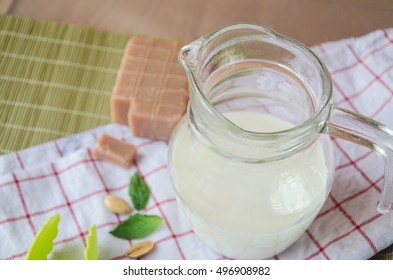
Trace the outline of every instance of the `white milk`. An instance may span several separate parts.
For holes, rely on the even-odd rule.
[[[311,223],[325,201],[328,173],[320,143],[316,144],[296,155],[274,163],[254,164],[244,163],[229,159],[219,155],[191,137],[185,121],[180,124],[172,142],[171,170],[176,192],[180,194],[178,200],[194,230],[204,242],[216,251],[229,258],[244,259],[254,259],[269,258],[285,249],[300,237]],[[290,123],[266,114],[251,112],[232,112],[225,115],[232,122],[249,131],[262,132],[280,131],[292,127]]]

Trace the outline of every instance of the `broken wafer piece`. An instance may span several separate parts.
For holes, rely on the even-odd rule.
[[[188,100],[188,83],[187,78],[177,59],[178,53],[183,44],[181,41],[177,41],[142,37],[133,37],[128,42],[124,52],[122,62],[118,74],[111,99],[111,106],[112,118],[114,122],[129,125],[133,135],[138,136],[156,139],[169,140],[169,139],[174,128],[185,112]]]
[[[120,166],[126,168],[130,167],[135,157],[136,152],[136,148],[130,144],[112,137],[106,134],[102,134],[97,141],[95,146],[93,149],[93,155],[100,159],[108,161],[112,163]]]

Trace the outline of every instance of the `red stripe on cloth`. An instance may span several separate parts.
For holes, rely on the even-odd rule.
[[[368,151],[368,152],[358,158],[353,161],[351,161],[348,163],[343,164],[336,167],[336,171],[346,167],[352,166],[355,163],[353,162],[358,162],[364,159],[375,152],[371,151]]]
[[[348,96],[348,98],[352,99],[360,96],[366,92],[375,82],[379,81],[379,79],[375,78],[376,79],[371,80],[366,86],[357,93],[356,93],[352,95]],[[391,65],[385,69],[380,73],[380,76],[382,76],[387,73],[393,68],[393,64]],[[335,103],[337,104],[338,105],[346,101],[345,98]]]
[[[31,181],[39,179],[43,179],[49,177],[50,177],[54,174],[43,174],[45,175],[40,175],[26,178],[20,179],[19,180],[20,183],[24,182]],[[14,184],[14,182],[12,181],[8,181],[10,182],[7,182],[0,184],[0,187],[3,187],[8,186]]]
[[[373,118],[379,114],[383,109],[386,105],[390,103],[393,97],[393,95],[392,95],[376,110],[371,116],[371,118]]]
[[[381,181],[383,178],[384,180],[384,175],[379,178],[371,185],[364,189],[346,198],[339,202],[340,205],[344,205],[343,204],[352,200],[364,193],[365,193],[371,189],[373,189],[375,185]],[[337,207],[336,205],[332,207],[318,214],[318,215],[316,218],[316,220],[324,216],[330,212],[338,208]]]
[[[348,236],[357,230],[358,229],[354,227],[349,231],[340,236],[337,237],[333,239],[327,243],[322,247],[324,251],[325,250],[329,247],[337,242],[342,239]],[[384,215],[378,214],[363,222],[358,225],[360,228],[375,221]],[[318,250],[306,258],[304,259],[311,259],[322,253]]]
[[[172,237],[174,240],[179,251],[180,255],[182,259],[186,259],[183,251],[178,241],[177,235],[174,232],[164,211],[162,209],[160,204],[153,193],[151,193],[151,197],[156,205],[164,220],[168,228],[172,235]]]
[[[63,157],[63,153],[62,153],[60,148],[56,140],[54,142],[55,148],[60,157]]]
[[[110,194],[110,190],[107,184],[104,179],[104,178],[97,165],[96,162],[95,158],[93,157],[90,149],[87,150],[89,158],[89,159],[92,163],[95,171],[98,176],[103,187],[106,194]],[[118,224],[122,223],[121,222],[121,220],[118,214],[114,213],[113,213],[115,216]],[[129,240],[128,242],[131,247],[132,243],[132,242]]]
[[[96,134],[94,133],[92,133],[93,140],[96,141],[98,140],[98,138]]]
[[[59,174],[60,174],[81,164],[85,163],[89,163],[92,161],[88,160],[80,160],[62,169],[60,169],[56,172]],[[31,181],[39,179],[44,179],[48,177],[50,177],[54,174],[49,173],[49,174],[40,175],[36,176],[19,179],[20,184],[22,182],[24,182]],[[11,185],[15,184],[14,183],[14,181],[10,181],[8,182],[7,182],[0,184],[0,188],[3,187]],[[95,160],[98,161],[100,160]]]
[[[138,149],[142,147],[151,145],[157,143],[161,142],[163,143],[167,143],[163,140],[148,140],[148,141],[141,143],[137,145],[133,145],[136,146],[134,147]],[[121,137],[121,140],[127,142],[128,142],[126,137]]]
[[[56,206],[43,210],[31,213],[29,217],[32,217],[52,212],[52,211],[66,207],[67,207],[67,204],[62,204],[57,206]],[[99,190],[86,195],[77,199],[73,201],[70,201],[70,204],[73,205],[97,194],[104,192],[103,190]],[[15,222],[26,218],[25,214],[24,216],[20,216],[16,217],[8,218],[4,220],[0,221],[0,225],[3,224],[11,222]],[[167,203],[171,203],[176,201],[176,199],[174,198],[170,198],[159,202],[160,205],[163,205]],[[148,212],[157,207],[157,205],[153,205],[143,210],[144,213]],[[123,186],[111,189],[111,191],[119,190],[128,187],[128,185],[123,185]]]
[[[307,228],[306,233],[307,235],[311,240],[317,247],[318,248],[320,253],[322,253],[325,258],[325,259],[330,260],[330,258],[324,250],[320,244],[316,239]]]
[[[16,152],[15,155],[18,162],[21,168],[21,169],[25,169],[25,167],[22,160],[21,159],[21,158],[18,152]]]
[[[13,260],[13,259],[25,256],[27,253],[27,251],[26,251],[24,252],[23,252],[13,255],[9,257],[5,258],[5,260]]]
[[[193,230],[191,229],[189,230],[179,234],[175,234],[176,238],[180,238],[188,235],[193,233]],[[158,244],[162,243],[173,238],[173,235],[169,235],[171,236],[168,236],[156,241],[155,243]]]
[[[85,159],[78,161],[62,169],[59,169],[58,172],[60,174],[77,166],[81,164],[88,163],[92,162],[91,161],[90,159]],[[98,161],[100,160],[95,160]]]
[[[137,148],[141,148],[141,147],[150,145],[158,142],[163,142],[160,140],[150,140],[135,146]]]
[[[353,219],[344,209],[337,201],[333,196],[331,193],[329,196],[335,205],[337,205],[338,209],[347,219],[355,228],[355,229],[359,231],[359,232],[362,236],[367,242],[375,254],[378,252],[378,251],[374,243],[368,235],[363,231],[359,225],[357,225]]]
[[[167,164],[165,164],[160,166],[156,168],[155,168],[152,170],[144,174],[145,177],[147,177],[155,173],[156,173],[161,170],[167,169]]]
[[[351,45],[347,45],[347,46],[356,59],[367,69],[370,74],[372,74],[375,78],[376,79],[392,94],[393,94],[393,90],[387,83],[386,84],[382,78],[381,80],[381,75],[376,74],[361,58],[357,55],[355,51]]]
[[[5,182],[1,184],[0,183],[0,188],[3,187],[9,186],[14,184],[14,181],[7,181],[9,182]]]
[[[383,30],[384,36],[390,43],[393,43],[393,39],[389,37],[388,33],[387,33],[386,29]]]
[[[169,203],[176,202],[176,199],[174,198],[169,198],[165,200],[159,202],[160,205],[165,205],[163,204]],[[151,206],[144,209],[143,212],[147,212],[157,207],[158,206],[154,204],[154,205]]]
[[[41,175],[30,177],[19,179],[19,180],[20,183],[24,182],[33,181],[39,179],[44,179],[48,177],[50,177],[54,174],[44,174],[42,175]],[[0,184],[0,187],[3,187],[11,185],[15,182],[11,181],[9,182],[5,182],[7,183]]]
[[[35,212],[31,214],[32,218],[34,216],[36,216],[48,213],[53,211],[56,210],[60,209],[67,206],[67,204],[63,204],[56,206],[43,210]]]
[[[375,183],[374,185],[374,183],[361,168],[358,167],[356,162],[352,160],[348,153],[342,148],[339,144],[336,139],[332,138],[332,139],[336,146],[352,164],[357,171],[361,174],[363,178],[367,180],[369,184],[371,184],[380,194],[381,190]]]
[[[105,192],[109,194],[110,191],[105,181],[104,180],[103,176],[99,170],[97,166],[95,158],[93,157],[90,149],[88,149],[87,152],[89,157],[89,161],[92,162],[94,169],[100,180],[104,188]]]
[[[44,179],[48,177],[50,177],[54,174],[48,173],[50,174],[46,174],[35,176],[29,177],[20,179],[19,182],[24,182],[31,181],[39,179]],[[87,160],[80,160],[62,169],[58,170],[58,174],[62,173],[79,165],[83,163],[87,163],[91,161]],[[8,181],[10,182],[7,182],[0,184],[0,187],[3,187],[8,186],[14,184],[14,182],[12,181]]]
[[[182,259],[186,259],[183,251],[182,250],[174,232],[164,212],[160,206],[160,205],[153,193],[152,191],[151,193],[151,198],[152,198],[160,213],[173,237],[177,248]],[[145,177],[142,173],[139,166],[138,162],[135,159],[134,161],[134,165],[138,171],[141,176],[145,179]]]
[[[334,79],[332,79],[332,83],[333,83],[335,89],[340,93],[343,98],[344,101],[348,103],[349,106],[356,112],[358,112],[357,108],[354,105],[351,100],[345,93]]]
[[[63,239],[58,241],[55,241],[53,244],[55,245],[64,244],[75,240],[79,238],[80,237],[79,233],[78,235],[72,236],[68,238]],[[100,225],[98,225],[96,227],[96,229],[100,229],[109,226],[113,226],[118,224],[115,222],[108,222]],[[84,231],[83,233],[84,235],[88,235],[89,233],[88,231]]]
[[[35,212],[30,214],[31,217],[43,214],[48,213],[61,208],[66,207],[67,207],[67,204],[62,204],[47,209]],[[73,201],[70,201],[70,204],[73,205],[84,200],[89,198],[95,195],[106,191],[102,190],[99,190],[86,195],[79,198]],[[0,221],[0,225],[1,224],[9,222],[13,222],[27,218],[24,216],[18,216],[20,217],[9,218],[5,220]],[[128,186],[126,185],[122,185],[122,186],[112,189],[112,191],[125,188]]]
[[[389,46],[391,43],[389,42],[379,47],[372,50],[366,54],[363,58],[363,60],[365,60],[369,57],[377,52],[382,50]],[[341,72],[346,71],[358,65],[359,65],[359,61],[356,61],[356,62],[352,64],[339,69],[334,70],[330,73],[333,75],[337,74]]]
[[[28,210],[19,182],[15,173],[12,173],[12,174],[16,188],[17,188],[18,195],[22,204],[23,209],[25,214],[25,216],[27,219],[31,229],[34,235],[37,233]]]
[[[71,214],[72,219],[73,219],[77,229],[80,237],[84,246],[86,246],[86,242],[85,239],[84,234],[80,225],[77,219],[71,204],[66,193],[63,185],[60,179],[59,174],[56,170],[54,165],[52,162],[50,165],[57,182],[61,192],[67,204],[67,208],[68,207]]]
[[[32,217],[47,213],[67,206],[67,204],[64,204],[60,205],[50,208],[36,212],[30,214],[30,217]],[[24,216],[20,216],[18,217],[10,218],[0,221],[0,224],[3,224],[9,222],[15,222],[19,220],[25,219],[28,217]]]
[[[25,214],[24,216],[20,216],[16,217],[8,218],[4,220],[0,221],[0,225],[3,224],[11,222],[15,222],[19,220],[26,219],[26,218]],[[30,216],[32,216],[31,214]]]
[[[65,207],[67,207],[67,204],[62,204],[57,206],[36,212],[30,213],[30,217],[32,217],[40,215],[51,212],[58,209]],[[94,196],[94,195],[106,192],[105,190],[99,190],[80,197],[79,198],[69,202],[71,203],[69,204],[73,205]],[[26,216],[18,216],[20,217],[16,217],[8,218],[4,220],[0,221],[0,225],[8,222],[15,222],[19,220],[26,219]],[[127,184],[112,188],[108,188],[112,192],[124,189],[128,187],[128,184]],[[144,175],[146,176],[157,172],[166,168],[163,167],[167,165],[163,165],[163,166],[157,168],[153,170],[148,172],[150,174]],[[174,197],[161,201],[160,200],[160,205],[176,201]],[[156,207],[158,207],[156,205],[152,205],[151,207],[144,209],[144,212],[147,212]],[[44,178],[46,177],[50,177],[52,175],[45,175]],[[33,178],[35,179],[40,178],[43,176],[35,177]],[[21,182],[21,180],[18,181]]]

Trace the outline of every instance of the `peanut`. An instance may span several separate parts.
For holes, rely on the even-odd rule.
[[[104,200],[104,204],[106,208],[110,211],[114,213],[121,214],[128,214],[132,212],[132,209],[130,205],[123,199],[117,196],[113,195],[107,195]]]
[[[153,241],[142,241],[137,243],[136,243],[128,249],[125,253],[125,255],[131,258],[135,258],[133,259],[139,258],[147,254],[153,249],[155,245]]]

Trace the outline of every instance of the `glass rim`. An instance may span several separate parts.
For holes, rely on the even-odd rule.
[[[289,134],[292,135],[309,127],[317,121],[319,125],[319,119],[328,108],[332,98],[332,84],[331,77],[323,61],[308,47],[302,43],[294,39],[281,34],[267,27],[259,25],[247,23],[240,23],[236,24],[227,25],[185,46],[180,50],[179,59],[192,79],[191,85],[202,101],[206,109],[211,112],[214,116],[227,123],[228,125],[237,130],[248,138],[257,140],[266,139],[271,139],[279,137],[283,137]],[[197,52],[214,39],[227,32],[238,29],[249,29],[258,31],[262,34],[267,34],[276,39],[301,51],[312,64],[316,67],[321,79],[321,85],[322,95],[319,104],[317,104],[315,112],[306,119],[306,120],[287,129],[273,132],[257,132],[244,129],[232,122],[221,113],[215,107],[206,97],[201,89],[200,81],[196,72],[197,69],[191,69],[184,59],[184,53],[188,52],[196,45],[198,48]]]

